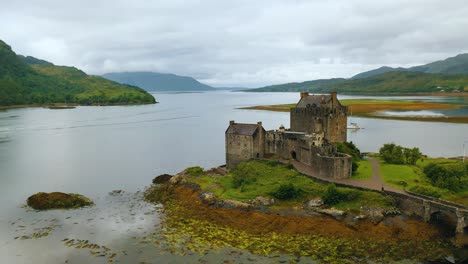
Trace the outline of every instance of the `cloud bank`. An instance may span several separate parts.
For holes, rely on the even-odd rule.
[[[467,52],[468,34],[463,33],[468,26],[468,6],[464,0],[422,0],[408,1],[402,0],[380,1],[363,0],[333,1],[243,1],[195,0],[191,1],[103,0],[62,1],[56,0],[3,0],[0,16],[0,38],[10,44],[17,53],[34,56],[61,65],[72,65],[92,74],[120,71],[148,71],[165,72],[191,76],[207,84],[217,86],[239,86],[254,87],[271,84],[335,77],[350,77],[360,72],[385,65],[406,67],[426,63]]]

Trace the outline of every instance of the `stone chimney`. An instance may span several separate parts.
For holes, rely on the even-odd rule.
[[[302,92],[301,91],[300,96],[301,99],[306,97],[310,95],[309,94],[308,92]]]
[[[261,128],[262,126],[262,122],[260,121],[258,122],[257,123],[258,127]]]
[[[331,92],[332,102],[333,107],[335,107],[337,104],[337,92]]]
[[[235,124],[235,122],[236,121],[232,120],[229,122],[230,126]]]

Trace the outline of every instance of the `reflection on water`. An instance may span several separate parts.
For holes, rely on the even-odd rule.
[[[409,117],[440,117],[445,116],[444,114],[432,111],[424,110],[420,110],[422,111],[382,111],[377,113],[377,115],[382,116],[390,116]]]

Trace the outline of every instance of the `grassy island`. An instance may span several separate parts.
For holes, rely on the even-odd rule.
[[[148,201],[164,204],[164,216],[161,228],[146,238],[148,242],[167,245],[172,248],[171,252],[182,255],[197,252],[202,254],[207,250],[219,250],[226,247],[247,250],[255,254],[276,258],[282,253],[290,256],[289,262],[294,263],[299,261],[303,258],[316,260],[326,263],[353,263],[370,261],[383,262],[392,262],[406,259],[419,261],[440,259],[453,250],[442,238],[440,232],[433,226],[412,218],[402,218],[390,212],[392,207],[392,199],[377,192],[363,191],[347,188],[338,188],[331,185],[318,182],[302,175],[289,165],[271,161],[251,161],[242,163],[228,172],[222,169],[213,169],[206,171],[199,167],[191,167],[169,179],[154,181],[159,183],[148,189],[145,196]],[[330,210],[331,206],[344,210],[341,218],[317,212]],[[310,200],[320,197],[325,204],[317,204],[317,210],[306,210]],[[274,198],[274,202],[266,206],[252,206],[259,197],[264,197],[267,202]],[[326,199],[330,193],[342,197],[338,200]],[[379,209],[383,216],[375,218],[375,211],[369,208]]]
[[[402,100],[389,100],[367,99],[345,99],[340,101],[343,105],[348,106],[349,112],[352,116],[365,117],[399,120],[426,121],[431,122],[468,123],[468,117],[464,116],[456,117],[427,117],[405,116],[387,116],[379,115],[379,112],[384,111],[407,111],[430,110],[439,110],[456,109],[462,107],[458,105],[437,103],[420,101]],[[295,107],[296,104],[281,104],[277,105],[259,106],[246,107],[241,109],[274,111],[285,112],[289,112],[291,108]]]

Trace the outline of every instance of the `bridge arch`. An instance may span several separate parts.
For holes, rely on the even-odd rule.
[[[455,234],[457,223],[457,219],[454,215],[454,214],[449,213],[442,210],[436,210],[438,211],[431,212],[430,216],[429,223],[436,225],[437,227],[443,231],[443,233],[449,235],[447,236],[452,236]]]

